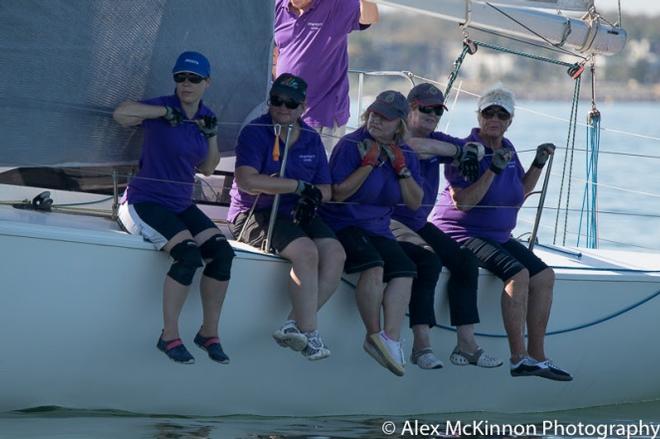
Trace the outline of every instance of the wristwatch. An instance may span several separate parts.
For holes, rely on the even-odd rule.
[[[397,175],[398,179],[406,179],[411,177],[412,175],[409,169],[406,167]]]

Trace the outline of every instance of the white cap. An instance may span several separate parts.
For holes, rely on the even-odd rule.
[[[509,90],[503,87],[502,83],[498,83],[486,91],[478,101],[478,109],[480,112],[491,106],[500,106],[510,114],[514,115],[515,99],[513,93]]]

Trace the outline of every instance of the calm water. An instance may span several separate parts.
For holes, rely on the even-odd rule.
[[[447,421],[484,421],[493,424],[536,426],[540,429],[544,421],[555,421],[566,426],[582,423],[590,425],[617,424],[660,423],[660,402],[595,408],[556,413],[530,414],[480,413],[422,415],[406,418],[362,417],[320,418],[279,418],[243,417],[198,418],[167,416],[154,417],[114,412],[80,411],[51,408],[0,414],[0,438],[278,438],[386,438],[381,429],[384,421],[391,421],[400,427],[407,420],[415,419],[444,427]],[[600,151],[630,153],[651,156],[643,158],[601,153],[599,164],[599,182],[607,184],[599,189],[599,228],[602,247],[614,247],[660,249],[660,172],[656,172],[660,164],[660,106],[652,103],[625,103],[601,106],[604,128],[641,134],[655,139],[636,137],[607,131],[602,134]],[[562,148],[566,145],[568,123],[559,119],[567,119],[570,112],[570,103],[538,103],[522,103],[508,136],[521,152],[521,159],[526,166],[531,162],[536,145],[550,140]],[[556,157],[540,236],[541,242],[551,243],[553,239],[555,216],[565,150],[561,148]],[[441,122],[442,129],[449,123],[448,133],[458,136],[467,135],[475,120],[475,101],[466,100],[458,105]],[[584,188],[585,153],[580,151],[575,154],[570,209],[580,209]],[[576,245],[579,213],[571,212],[568,217],[567,245]],[[522,210],[517,235],[528,231],[535,212],[527,207]],[[585,149],[586,128],[580,127],[577,133],[576,149]],[[586,120],[587,105],[582,105],[579,122]],[[525,109],[549,115],[554,118],[540,117]],[[535,206],[538,201],[529,199],[527,206]],[[558,430],[557,437],[570,436]],[[389,437],[415,437],[408,435],[394,435]],[[448,433],[443,427],[440,433]]]
[[[369,417],[273,418],[241,416],[200,418],[163,416],[153,417],[125,413],[88,411],[78,411],[50,408],[0,415],[0,438],[127,438],[180,439],[187,438],[248,439],[291,439],[352,438],[369,439],[392,437],[408,438],[437,437],[457,437],[448,434],[447,425],[481,423],[479,428],[523,428],[529,431],[536,430],[539,437],[549,438],[562,437],[590,437],[584,434],[572,434],[570,430],[587,432],[612,425],[616,428],[628,428],[631,433],[636,433],[635,428],[660,428],[660,402],[603,407],[571,411],[536,414],[470,413],[446,415],[424,415],[405,417]],[[430,436],[399,434],[404,423],[416,421],[438,428],[439,435]],[[393,422],[397,427],[399,433],[389,436],[383,434],[382,430],[384,422]],[[486,434],[468,437],[504,437]],[[634,437],[652,437],[652,435],[635,434]],[[543,435],[544,424],[547,431]]]

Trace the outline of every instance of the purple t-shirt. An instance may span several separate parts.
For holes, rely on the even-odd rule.
[[[350,226],[356,226],[373,235],[395,239],[390,229],[390,220],[395,206],[403,203],[399,181],[389,160],[381,158],[379,165],[374,168],[358,190],[343,203],[332,203],[324,205],[321,211],[321,215],[325,221],[333,230],[337,231]],[[360,167],[362,160],[356,144],[366,138],[373,139],[365,128],[363,127],[343,137],[335,147],[330,159],[330,166],[333,184],[337,184],[342,182]],[[408,167],[413,177],[418,184],[422,185],[417,154],[407,144],[400,146],[404,153]]]
[[[270,114],[265,114],[251,122],[241,130],[235,150],[236,158],[236,167],[247,166],[254,168],[261,174],[270,175],[279,174],[283,157],[285,142],[280,139],[280,158],[276,161],[273,157],[273,150],[275,139],[274,127],[270,126],[273,122]],[[331,178],[325,151],[320,136],[309,126],[301,121],[301,131],[298,139],[289,149],[284,177],[304,181],[315,184],[331,184]],[[239,213],[249,211],[256,200],[256,195],[251,195],[239,189],[235,179],[230,192],[231,201],[227,219],[232,223]],[[299,196],[295,194],[281,194],[278,209],[279,214],[289,215],[297,202]],[[274,195],[260,194],[255,210],[269,209],[274,203]]]
[[[163,118],[143,120],[142,125],[144,132],[144,141],[137,175],[130,181],[126,195],[128,203],[152,202],[157,203],[177,213],[182,211],[192,205],[193,186],[196,168],[206,159],[209,147],[208,142],[195,123],[184,122],[174,128]],[[162,106],[166,105],[183,111],[179,98],[175,95],[171,95],[140,101],[144,104]],[[212,111],[200,102],[199,108],[193,119],[215,115]]]
[[[368,28],[359,24],[360,12],[359,0],[314,0],[311,7],[300,16],[289,10],[290,0],[277,0],[275,10],[274,35],[275,43],[279,50],[276,72],[278,76],[283,73],[291,73],[301,77],[308,83],[307,96],[307,109],[303,117],[306,123],[316,128],[323,126],[332,127],[336,121],[338,126],[346,125],[349,117],[348,46],[348,35],[351,31]]]
[[[431,222],[454,239],[460,242],[464,241],[471,237],[478,237],[491,239],[499,243],[503,243],[509,240],[516,224],[518,211],[524,200],[523,179],[525,172],[516,154],[502,172],[495,177],[490,187],[480,202],[467,212],[460,211],[454,205],[449,192],[449,186],[457,188],[464,188],[470,185],[461,176],[455,167],[445,167],[445,175],[448,185],[441,195],[437,205],[431,215]],[[485,149],[486,156],[480,163],[480,176],[489,169],[494,151],[487,147]],[[466,141],[483,142],[479,136],[479,129],[475,127]],[[514,146],[506,137],[503,141],[503,146],[515,151]]]
[[[420,160],[420,172],[423,179],[423,186],[424,194],[421,207],[415,211],[403,206],[397,206],[394,211],[392,218],[404,224],[414,231],[418,231],[427,223],[427,219],[435,204],[439,190],[440,176],[440,164],[447,164],[453,161],[453,157],[441,156],[436,156],[426,159]],[[428,137],[432,139],[449,143],[462,147],[466,141],[440,132],[432,132]]]

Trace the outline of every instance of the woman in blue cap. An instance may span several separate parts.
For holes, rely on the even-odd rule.
[[[200,286],[203,310],[203,324],[193,341],[214,360],[225,365],[230,360],[224,352],[218,337],[218,321],[227,289],[234,252],[225,237],[210,219],[193,204],[192,197],[195,172],[212,175],[219,161],[217,142],[217,120],[213,112],[203,104],[202,98],[210,83],[210,64],[205,56],[197,52],[187,51],[179,56],[172,71],[175,86],[175,95],[163,96],[138,102],[128,101],[121,103],[114,112],[114,118],[122,126],[142,126],[144,130],[144,141],[137,175],[130,182],[125,195],[125,201],[119,208],[119,219],[125,229],[134,234],[141,234],[158,248],[168,252],[174,261],[166,276],[163,295],[163,311],[164,327],[156,347],[174,361],[186,364],[194,363],[194,359],[180,340],[178,329],[178,319],[197,268],[204,266]]]

